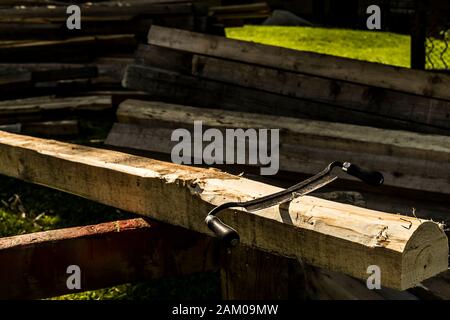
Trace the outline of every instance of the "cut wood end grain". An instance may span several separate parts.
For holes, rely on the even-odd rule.
[[[277,192],[280,188],[213,170],[191,167],[158,161],[117,152],[0,132],[0,173],[82,196],[109,205],[203,233],[211,234],[203,222],[206,214],[213,206],[230,201],[244,201]],[[284,256],[300,258],[307,263],[350,275],[362,279],[368,279],[367,268],[371,265],[379,266],[382,273],[382,286],[404,290],[415,285],[423,280],[447,269],[448,265],[448,243],[444,232],[436,223],[399,215],[389,214],[311,197],[300,197],[287,206],[277,206],[251,213],[239,210],[229,210],[220,217],[239,231],[244,245]]]

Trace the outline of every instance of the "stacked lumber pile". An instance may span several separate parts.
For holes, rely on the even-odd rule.
[[[132,35],[138,38],[144,37],[151,24],[157,24],[204,32],[206,27],[207,9],[209,5],[219,4],[219,1],[171,0],[131,0],[119,1],[115,0],[101,1],[79,1],[75,4],[81,9],[81,29],[69,30],[66,26],[67,19],[71,14],[67,13],[67,7],[75,3],[61,0],[53,1],[42,0],[29,2],[31,1],[3,1],[0,5],[0,40],[14,40],[18,44],[18,40],[40,39],[45,40],[60,40],[79,37],[79,44],[84,45],[92,41],[97,35],[114,35],[117,43],[128,41],[126,35]],[[44,45],[36,42],[34,46]]]
[[[276,47],[168,28],[153,26],[148,35],[148,45],[139,46],[136,64],[129,66],[123,83],[125,87],[142,90],[163,101],[188,105],[196,107],[218,108],[237,111],[259,113],[346,123],[393,129],[403,129],[411,131],[446,135],[450,134],[450,76],[331,56]]]
[[[125,67],[133,61],[134,53],[139,43],[145,42],[149,27],[155,23],[162,25],[204,32],[223,32],[222,16],[228,14],[265,12],[269,9],[265,3],[222,7],[219,0],[192,1],[188,0],[136,0],[82,1],[76,2],[81,11],[81,29],[68,30],[66,20],[71,15],[65,11],[72,2],[61,0],[9,0],[0,2],[0,101],[0,124],[9,124],[4,130],[28,132],[26,122],[32,121],[34,129],[37,121],[45,121],[44,127],[49,127],[49,121],[59,120],[74,121],[72,115],[88,109],[80,106],[92,105],[91,110],[107,109],[111,110],[126,98],[142,98],[145,94],[124,90],[121,84]],[[55,124],[55,128],[61,128],[61,124]],[[109,100],[108,109],[104,104]],[[104,100],[98,105],[98,99]]]

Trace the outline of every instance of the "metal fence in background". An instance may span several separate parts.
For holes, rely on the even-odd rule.
[[[442,71],[450,72],[450,1],[434,0],[418,0],[416,3],[416,8],[414,16],[414,21],[411,32],[411,67],[418,69]]]

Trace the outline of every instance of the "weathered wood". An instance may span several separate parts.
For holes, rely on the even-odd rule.
[[[217,270],[219,258],[216,252],[219,246],[211,239],[184,229],[152,222],[139,218],[71,228],[15,236],[0,239],[0,280],[0,299],[36,299],[101,288],[131,282]],[[72,265],[78,265],[81,270],[81,289],[69,290],[66,283],[69,276],[66,269]]]
[[[188,75],[193,75],[212,80],[219,81],[250,88],[325,104],[322,108],[333,114],[334,120],[345,123],[366,124],[372,115],[374,120],[370,124],[374,126],[381,126],[393,129],[406,129],[428,133],[445,133],[450,134],[450,125],[448,119],[450,115],[450,102],[375,87],[291,72],[227,60],[212,58],[155,46],[140,45],[136,54],[136,61],[147,66],[164,69]],[[365,114],[363,118],[347,116],[351,110]],[[373,115],[384,119],[381,123]],[[333,110],[327,105],[334,105]]]
[[[126,65],[132,63],[133,58],[99,58],[91,63],[6,63],[0,64],[0,72],[15,74],[19,72],[30,72],[32,80],[35,87],[42,86],[41,82],[46,82],[77,79],[90,79],[91,84],[118,84],[121,82]]]
[[[410,130],[414,131],[416,123],[431,126],[426,132],[433,132],[433,127],[450,130],[450,101],[446,101],[394,91],[334,80],[284,71],[214,58],[194,55],[192,66],[192,71],[194,75],[216,80],[271,92],[335,105],[342,108],[336,108],[335,112],[341,114],[344,119],[348,109],[356,110],[367,113],[375,114],[385,117],[407,121],[411,123]]]
[[[419,288],[423,288],[431,297],[435,299],[450,300],[450,274],[449,269],[435,277],[425,280]],[[416,295],[416,291],[411,291]]]
[[[237,5],[215,6],[209,8],[208,10],[210,15],[218,14],[231,13],[251,12],[266,11],[271,10],[266,2],[260,2],[258,3],[245,4]]]
[[[337,79],[415,94],[450,100],[450,76],[443,74],[431,73],[375,63],[361,61],[310,52],[306,52],[219,37],[157,26],[152,26],[148,35],[148,42],[151,44],[189,52],[261,65],[302,73],[320,76],[333,79]]]
[[[74,120],[63,120],[61,121],[52,121],[40,122],[20,123],[9,125],[0,125],[0,130],[15,133],[20,133],[32,135],[47,136],[64,136],[75,135],[79,133],[78,128],[78,121]]]
[[[328,104],[281,95],[219,82],[181,74],[165,70],[135,65],[129,65],[126,71],[123,80],[123,86],[132,89],[145,91],[155,99],[168,102],[192,105],[196,107],[217,108],[228,110],[239,111],[313,119],[319,119],[325,121],[342,121],[348,123],[355,123],[363,125],[371,125],[375,123],[380,127],[384,128],[411,129],[411,123],[407,121],[385,117],[380,115],[348,109],[343,112],[336,112],[336,106]],[[423,132],[429,132],[430,126],[418,123],[414,125],[415,130]],[[431,132],[443,134],[449,131],[433,127]]]
[[[50,62],[73,61],[90,61],[99,56],[105,53],[132,53],[135,49],[137,45],[137,41],[133,35],[107,35],[103,36],[89,36],[79,37],[63,40],[35,41],[14,41],[0,44],[0,62]]]
[[[154,3],[130,3],[126,4],[118,2],[110,2],[109,5],[99,4],[79,5],[83,15],[83,19],[90,20],[98,20],[105,17],[108,20],[132,18],[133,16],[142,15],[180,14],[188,14],[192,13],[192,4],[186,1],[183,3],[171,3],[170,5]],[[68,15],[66,14],[67,6],[48,6],[46,7],[38,6],[36,7],[27,7],[20,9],[13,8],[11,9],[0,9],[0,21],[11,22],[18,21],[22,22],[31,21],[65,21]]]
[[[0,133],[0,173],[75,194],[128,211],[133,212],[175,225],[182,226],[194,231],[211,234],[204,223],[205,214],[214,206],[229,201],[242,201],[279,191],[279,188],[217,171],[183,166],[129,155],[117,152],[86,147],[7,133]],[[288,207],[273,207],[251,213],[240,210],[227,210],[222,219],[240,231],[242,244],[287,257],[300,257],[306,263],[351,275],[363,279],[367,277],[367,267],[374,264],[379,266],[383,273],[383,286],[401,289],[406,289],[448,268],[448,243],[444,231],[434,222],[380,212],[306,196],[291,202]],[[406,218],[410,227],[404,228]]]
[[[14,90],[26,88],[31,86],[32,82],[31,75],[31,73],[27,72],[17,72],[19,73],[7,74],[0,74],[0,92],[6,92],[10,90]]]
[[[0,279],[3,284],[0,288],[0,298],[5,299],[39,299],[70,293],[101,288],[124,283],[214,271],[221,269],[222,283],[222,298],[227,299],[294,299],[329,298],[342,299],[350,297],[354,299],[380,299],[379,291],[370,291],[360,282],[344,275],[327,272],[309,266],[305,269],[298,260],[281,257],[243,247],[228,251],[212,238],[181,228],[142,219],[132,219],[94,225],[41,232],[4,238],[0,239],[0,257],[9,263],[0,264]],[[82,281],[80,290],[69,290],[65,284],[70,275],[66,273],[68,265],[79,265],[81,271]],[[396,297],[404,297],[406,293],[396,292]]]
[[[67,118],[67,114],[75,114],[85,112],[103,112],[113,108],[112,97],[107,95],[101,96],[60,97],[49,96],[28,98],[26,99],[0,101],[0,124],[8,124],[22,122],[38,121],[61,118]]]
[[[295,259],[289,259],[284,257],[278,256],[241,246],[236,250],[232,250],[224,251],[221,256],[221,282],[222,298],[229,300],[244,300],[248,299],[257,300],[303,299],[307,298],[312,293],[306,286],[306,277],[301,262]],[[318,282],[323,281],[322,277]],[[347,291],[346,287],[343,291]]]
[[[376,128],[272,116],[199,108],[147,101],[128,100],[120,105],[117,115],[120,123],[116,124],[106,142],[111,145],[166,153],[170,153],[178,141],[171,141],[171,134],[174,128],[184,128],[192,132],[194,121],[201,120],[204,130],[212,127],[222,131],[228,128],[280,129],[279,161],[281,170],[311,174],[318,172],[329,163],[336,160],[349,161],[374,170],[381,170],[385,177],[385,185],[449,194],[448,182],[450,178],[450,138],[445,136],[428,135],[396,130],[384,130]],[[354,179],[347,175],[345,179]],[[210,142],[204,142],[206,146]]]
[[[4,116],[15,114],[38,113],[47,110],[77,109],[84,110],[105,110],[111,108],[111,97],[105,96],[91,96],[77,97],[57,98],[50,96],[44,97],[25,99],[17,101],[13,100],[8,100],[0,102],[0,114]]]

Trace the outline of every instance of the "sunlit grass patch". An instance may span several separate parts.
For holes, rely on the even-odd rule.
[[[226,33],[227,37],[237,39],[301,50],[333,55],[338,56],[405,67],[410,67],[410,36],[384,32],[308,27],[290,27],[268,26],[246,26],[237,28],[227,28]]]

